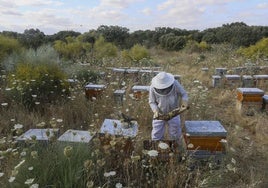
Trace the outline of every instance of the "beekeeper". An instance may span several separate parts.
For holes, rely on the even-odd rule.
[[[178,115],[167,121],[163,120],[158,120],[157,117],[161,114],[166,114],[179,107],[185,108],[188,104],[188,95],[187,93],[179,82],[175,80],[173,75],[169,73],[164,72],[160,72],[152,79],[150,88],[149,93],[149,104],[153,112],[152,131],[151,136],[153,140],[163,140],[165,132],[165,125],[168,124],[168,132],[170,140],[176,140],[181,138],[181,125],[180,116]],[[181,105],[180,103],[181,100]]]

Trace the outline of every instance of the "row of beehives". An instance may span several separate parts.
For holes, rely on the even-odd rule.
[[[111,119],[105,119],[102,125],[98,134],[92,132],[80,130],[68,130],[60,136],[60,132],[59,129],[30,129],[20,136],[16,138],[19,143],[25,143],[30,142],[34,140],[40,142],[45,143],[49,142],[51,137],[56,138],[58,142],[63,143],[90,143],[95,137],[104,138],[110,138],[106,135],[121,137],[128,141],[128,145],[123,148],[126,154],[131,154],[134,148],[132,144],[134,140],[138,133],[138,125],[136,121],[132,121],[130,124],[119,120]],[[198,157],[209,157],[213,155],[222,155],[225,151],[225,147],[227,132],[224,128],[219,121],[185,121],[185,128],[184,139],[186,146],[186,150],[190,155]],[[160,159],[162,157],[168,157],[160,154],[170,154],[170,152],[177,154],[179,154],[178,148],[177,146],[178,142],[176,142],[176,145],[169,145],[170,148],[164,148],[164,149],[157,145],[144,145],[144,149],[151,150],[158,150]],[[110,140],[103,140],[102,144],[111,144]],[[175,143],[175,141],[160,141],[162,142],[171,143]],[[155,143],[159,143],[159,141],[151,141]]]
[[[237,75],[225,75],[221,76],[217,75],[213,75],[212,78],[212,86],[215,87],[235,88],[240,87],[255,87],[263,89],[268,89],[268,75],[252,75],[254,76],[248,75],[241,75],[243,76]]]
[[[265,95],[265,92],[262,90],[258,88],[237,88],[237,94],[236,107],[238,111],[242,114],[250,115],[254,115],[255,112],[258,112],[263,111],[267,113],[268,111],[268,95]]]
[[[215,75],[217,75],[222,76],[226,74],[230,74],[231,71],[233,74],[244,75],[261,74],[268,74],[268,66],[246,66],[244,67],[235,67],[230,70],[229,70],[226,68],[215,68]],[[201,70],[208,71],[208,69],[206,68],[205,68]]]

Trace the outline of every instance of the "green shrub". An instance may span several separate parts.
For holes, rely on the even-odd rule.
[[[19,43],[16,39],[11,38],[0,35],[0,65],[4,59],[9,55],[14,52],[16,52],[20,51],[21,47]]]
[[[65,81],[66,79],[65,75],[60,69],[57,65],[49,64],[35,64],[21,63],[16,66],[14,73],[9,73],[8,78],[8,84],[11,89],[9,97],[10,96],[16,101],[23,104],[29,109],[33,109],[37,105],[47,103],[55,102],[65,96],[69,94],[69,90],[68,83]]]
[[[143,59],[146,59],[150,57],[148,50],[143,46],[139,44],[137,44],[133,46],[129,51],[125,50],[122,51],[121,54],[123,58],[124,59],[130,61],[128,60],[135,61],[139,61]]]
[[[94,46],[95,54],[96,58],[99,59],[105,58],[116,57],[117,55],[118,50],[116,46],[113,44],[109,42],[106,42],[103,37],[99,37],[96,41]]]
[[[90,70],[82,69],[83,70],[79,70],[76,74],[76,76],[77,80],[81,82],[83,86],[84,85],[87,83],[97,83],[97,82],[100,78],[100,74],[98,72]]]

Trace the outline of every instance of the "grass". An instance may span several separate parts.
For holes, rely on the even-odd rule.
[[[236,89],[222,88],[211,88],[211,77],[214,73],[215,67],[224,67],[231,69],[236,66],[244,65],[243,59],[234,55],[232,51],[225,46],[216,46],[212,51],[200,54],[196,53],[190,54],[186,52],[168,52],[152,49],[152,58],[155,63],[161,65],[165,71],[181,75],[182,84],[189,93],[190,103],[190,110],[182,115],[182,127],[185,120],[219,120],[228,132],[227,143],[227,153],[219,165],[213,159],[204,161],[196,161],[185,154],[180,162],[171,156],[169,162],[162,162],[148,155],[143,149],[143,140],[150,140],[152,114],[146,97],[140,100],[131,99],[131,86],[139,83],[132,79],[121,76],[117,77],[104,67],[95,69],[93,65],[87,68],[94,70],[101,70],[107,73],[100,83],[107,83],[107,88],[100,99],[91,101],[86,99],[83,88],[79,85],[73,88],[67,100],[53,104],[45,104],[42,108],[42,112],[37,109],[31,112],[13,101],[9,101],[3,94],[5,88],[1,88],[0,102],[8,105],[0,105],[0,187],[28,187],[37,183],[41,187],[121,187],[169,187],[264,187],[268,186],[268,143],[267,138],[268,130],[267,113],[258,112],[253,116],[246,116],[239,114],[235,108],[236,97]],[[70,129],[88,130],[92,132],[98,132],[104,119],[108,118],[115,119],[121,119],[120,113],[122,112],[136,119],[139,125],[139,134],[130,142],[134,150],[127,156],[125,149],[127,143],[126,139],[106,135],[103,140],[97,136],[88,144],[82,144],[60,143],[53,141],[46,145],[34,143],[26,145],[22,145],[15,142],[15,137],[30,128],[35,128],[43,122],[44,128],[56,127],[60,129],[61,134]],[[122,88],[127,89],[123,105],[117,105],[113,99],[113,90]],[[24,125],[21,129],[14,130],[14,124]],[[208,72],[202,72],[201,67],[209,67]],[[107,62],[106,67],[116,66],[115,61],[111,65]],[[9,182],[12,176],[16,177],[13,182]],[[19,167],[14,168],[24,160]],[[117,64],[122,66],[121,61]]]

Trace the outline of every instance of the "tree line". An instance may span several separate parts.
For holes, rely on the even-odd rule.
[[[202,31],[196,30],[188,30],[176,28],[164,27],[158,27],[153,30],[139,30],[132,32],[126,27],[101,25],[96,29],[89,30],[88,32],[82,33],[74,31],[60,31],[51,35],[46,35],[38,29],[26,29],[23,33],[19,33],[11,31],[2,31],[0,35],[11,37],[19,40],[22,45],[27,48],[37,49],[41,45],[49,43],[53,43],[56,41],[62,41],[67,43],[68,38],[72,37],[75,38],[79,36],[81,41],[94,45],[96,40],[101,36],[104,37],[105,41],[112,43],[121,49],[129,49],[136,44],[144,46],[148,48],[158,46],[166,50],[174,50],[176,51],[184,48],[189,41],[194,41],[198,43],[203,42],[210,44],[216,44],[227,43],[232,45],[235,47],[247,47],[254,44],[263,38],[268,37],[268,26],[249,26],[241,21],[229,24],[225,24],[220,27],[206,29]]]

